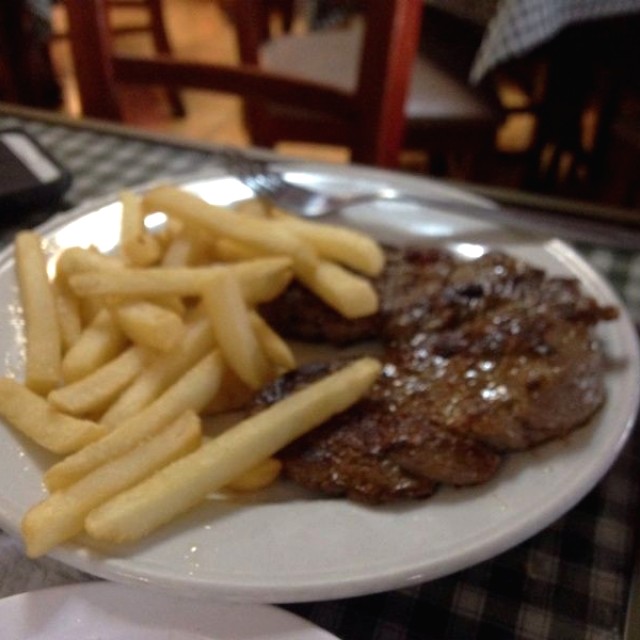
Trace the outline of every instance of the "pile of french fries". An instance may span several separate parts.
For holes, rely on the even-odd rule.
[[[40,236],[29,230],[16,235],[15,258],[26,340],[24,382],[11,377],[0,378],[0,415],[10,426],[60,458],[43,473],[48,496],[28,510],[21,524],[27,555],[37,557],[81,533],[107,543],[135,541],[205,500],[213,491],[256,491],[277,479],[281,464],[273,456],[284,446],[362,398],[380,372],[380,362],[366,356],[216,435],[206,433],[206,416],[242,408],[256,390],[297,364],[290,346],[259,316],[257,305],[275,299],[295,277],[345,317],[355,318],[376,312],[379,301],[369,279],[381,271],[385,256],[376,242],[360,232],[298,219],[252,200],[232,209],[211,205],[194,195],[168,185],[140,194],[123,192],[120,242],[117,255],[105,255],[90,247],[69,247],[47,261]],[[166,216],[166,223],[152,229],[147,225],[148,215],[159,212]]]

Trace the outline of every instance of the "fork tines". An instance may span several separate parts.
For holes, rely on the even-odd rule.
[[[273,194],[283,181],[282,177],[278,173],[271,171],[269,161],[252,157],[236,150],[227,149],[222,152],[221,157],[227,170],[244,184],[257,194],[268,195]]]

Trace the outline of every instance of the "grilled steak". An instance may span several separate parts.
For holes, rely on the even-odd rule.
[[[430,496],[441,482],[462,485],[476,484],[486,481],[494,475],[500,463],[500,455],[475,440],[444,430],[430,421],[428,403],[419,410],[418,399],[406,410],[397,404],[413,381],[398,374],[397,367],[388,366],[365,399],[292,444],[281,455],[288,476],[303,486],[337,496],[343,495],[359,501],[377,502]],[[277,401],[291,392],[338,368],[342,362],[313,363],[287,374],[261,392],[256,399],[256,409]]]
[[[376,284],[381,297],[381,310],[360,336],[376,333],[385,346],[383,375],[363,401],[295,443],[282,454],[286,472],[295,481],[311,489],[372,502],[431,495],[439,483],[458,485],[483,483],[495,474],[506,451],[522,450],[563,435],[585,423],[604,401],[603,358],[592,329],[596,323],[616,317],[615,309],[601,306],[583,293],[573,279],[547,277],[544,272],[498,252],[466,263],[441,250],[391,251],[388,266]],[[338,365],[307,366],[282,378],[258,397],[257,406],[271,402]],[[359,335],[352,321],[333,316],[327,336],[340,343]],[[295,319],[288,327],[279,325],[289,336],[297,332]],[[310,307],[302,303],[302,314]]]

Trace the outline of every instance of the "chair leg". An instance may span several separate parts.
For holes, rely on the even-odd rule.
[[[153,41],[156,49],[159,53],[171,54],[171,47],[166,30],[164,21],[162,0],[146,0],[150,14],[150,23]],[[167,89],[167,95],[173,115],[177,117],[183,117],[187,114],[180,93],[172,89]]]

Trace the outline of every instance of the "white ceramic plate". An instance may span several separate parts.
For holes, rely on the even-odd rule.
[[[624,310],[619,320],[601,325],[600,334],[614,364],[607,376],[609,397],[605,407],[589,425],[562,441],[511,457],[495,480],[478,488],[443,490],[429,500],[376,508],[316,497],[283,483],[241,504],[211,501],[141,543],[106,554],[77,542],[58,549],[50,555],[72,566],[115,581],[143,584],[188,595],[243,602],[282,602],[340,598],[411,585],[457,571],[502,552],[539,531],[569,509],[592,488],[614,461],[631,430],[638,403],[640,376],[636,336],[631,322]],[[343,221],[365,228],[388,241],[446,243],[463,256],[477,257],[489,246],[500,247],[554,273],[573,275],[602,303],[621,305],[609,285],[564,243],[517,235],[485,223],[412,206],[384,203],[351,209]],[[40,475],[52,459],[0,424],[0,525],[16,535],[23,512],[44,495]],[[107,251],[117,244],[119,204],[93,203],[47,223],[41,230],[52,253],[66,246],[95,244]],[[342,166],[339,173],[320,167],[297,177],[325,189],[361,191],[381,182],[415,194],[470,198],[461,193],[427,180]],[[22,338],[12,251],[0,254],[0,352],[4,353],[3,371],[22,376]],[[210,178],[188,182],[189,188],[213,201],[223,203],[248,196],[235,179]]]
[[[109,582],[94,582],[53,588],[21,594],[0,600],[0,613],[3,640],[78,640],[82,638],[101,640],[335,640],[335,636],[292,614],[278,608],[262,605],[212,603],[199,600],[182,598]]]

